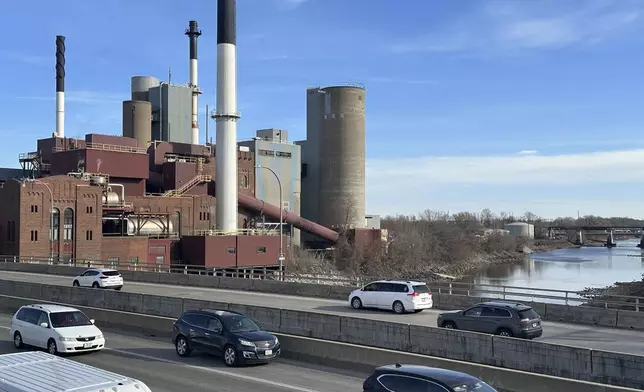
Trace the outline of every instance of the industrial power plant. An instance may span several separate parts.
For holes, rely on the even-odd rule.
[[[311,88],[306,91],[307,107],[306,141],[288,141],[288,130],[260,129],[252,140],[237,141],[237,124],[242,118],[237,105],[236,26],[236,0],[217,0],[217,65],[216,108],[205,117],[215,121],[215,143],[200,144],[201,127],[199,123],[198,40],[203,34],[196,21],[189,21],[185,34],[189,42],[190,81],[184,85],[175,85],[150,76],[131,77],[131,96],[122,103],[122,135],[87,134],[84,139],[66,138],[65,133],[65,36],[56,36],[56,131],[50,137],[37,140],[35,151],[20,154],[21,173],[5,181],[0,189],[0,253],[24,257],[50,258],[53,262],[88,261],[110,261],[117,265],[155,264],[161,266],[182,264],[222,270],[277,269],[299,249],[332,249],[342,238],[361,248],[380,249],[387,236],[376,216],[367,216],[365,209],[365,111],[366,89],[358,84]]]

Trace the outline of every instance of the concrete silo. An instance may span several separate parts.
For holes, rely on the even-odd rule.
[[[142,76],[133,76],[131,79],[131,100],[136,101],[149,101],[149,90],[154,87],[158,87],[160,84],[160,80],[154,77]]]
[[[511,223],[505,224],[505,230],[509,231],[509,234],[514,237],[534,238],[534,225],[524,222],[515,222]]]
[[[122,133],[124,137],[128,137],[136,139],[138,142],[139,147],[146,148],[149,141],[151,141],[152,125],[152,107],[150,102],[144,101],[136,101],[131,100],[123,102],[123,110]]]
[[[366,150],[365,87],[356,85],[322,87],[324,107],[318,118],[319,126],[313,126],[311,130],[317,133],[312,139],[318,143],[319,187],[319,223],[331,228],[341,227],[362,228],[365,224],[365,160]],[[309,121],[315,122],[316,118]]]

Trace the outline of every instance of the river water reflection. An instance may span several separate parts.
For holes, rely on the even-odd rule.
[[[577,291],[587,287],[604,287],[619,281],[628,281],[639,280],[644,272],[644,252],[635,246],[640,242],[636,240],[619,241],[617,247],[610,249],[603,247],[586,247],[570,249],[563,249],[530,255],[521,265],[506,265],[492,267],[464,280],[478,284],[500,285]]]

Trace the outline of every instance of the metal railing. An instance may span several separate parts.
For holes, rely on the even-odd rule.
[[[554,289],[532,288],[513,286],[502,286],[457,282],[432,282],[428,284],[432,292],[442,295],[456,295],[491,300],[544,303],[577,306],[581,305],[611,309],[618,309],[636,311],[644,311],[644,297],[615,295],[604,289],[598,289],[586,291],[577,291]],[[279,280],[279,271],[273,266],[240,268],[208,267],[183,264],[176,262],[169,264],[141,263],[137,260],[124,261],[116,260],[55,260],[45,257],[21,257],[8,255],[0,257],[0,263],[17,263],[54,265],[84,267],[102,267],[136,271],[209,275],[257,279]],[[360,288],[370,282],[381,279],[370,277],[358,277],[334,274],[288,273],[284,274],[284,281]]]
[[[230,235],[247,236],[252,236],[279,235],[279,230],[273,229],[237,229],[233,231],[215,230],[193,230],[191,235],[200,236],[226,236]]]
[[[100,150],[104,151],[121,152],[134,153],[143,154],[147,154],[147,149],[139,147],[134,147],[128,146],[99,143],[88,142],[83,146],[76,146],[54,147],[53,152],[69,151],[73,150],[86,149]]]

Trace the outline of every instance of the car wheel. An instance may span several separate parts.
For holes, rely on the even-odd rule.
[[[361,298],[355,297],[351,299],[351,306],[355,309],[361,309],[362,307],[362,303],[360,299]]]
[[[237,354],[237,350],[231,345],[229,345],[225,347],[223,355],[226,366],[233,367],[238,365],[239,361]]]
[[[423,309],[418,309],[414,310],[415,313],[419,313],[423,311]]]
[[[512,331],[509,330],[504,328],[502,328],[497,331],[497,335],[505,337],[512,337],[513,335]]]
[[[403,304],[399,301],[395,301],[392,306],[393,311],[398,314],[401,314],[405,312],[405,309]]]
[[[99,288],[99,286],[98,282],[94,282],[92,285],[92,288]]]
[[[76,280],[73,281],[73,286],[75,287],[79,287],[80,285],[78,281]]]
[[[57,355],[58,352],[56,343],[54,339],[49,339],[48,343],[47,344],[47,352],[52,355]]]
[[[447,321],[443,323],[442,327],[448,329],[457,329],[457,328],[454,322],[448,321]]]
[[[23,342],[22,337],[20,333],[16,331],[14,334],[14,338],[13,340],[15,348],[20,349],[23,347]]]
[[[175,347],[176,349],[177,354],[182,357],[186,357],[190,355],[191,351],[192,351],[187,340],[184,336],[179,336],[176,341]]]

